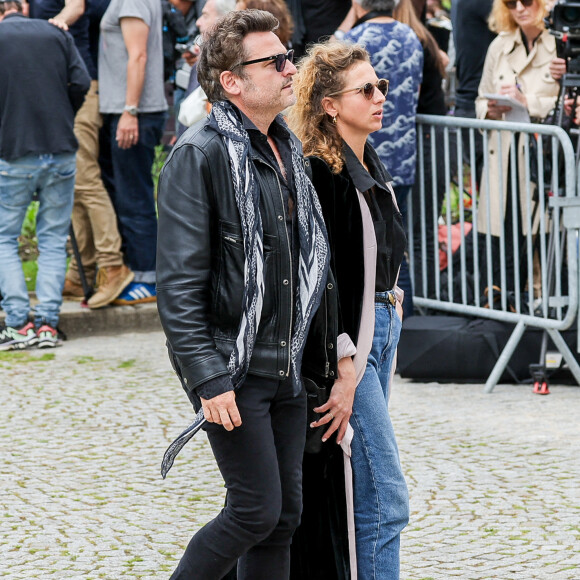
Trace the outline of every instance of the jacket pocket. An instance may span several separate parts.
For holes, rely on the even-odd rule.
[[[245,259],[243,239],[240,225],[224,221],[220,223],[218,275],[214,295],[214,309],[217,325],[227,336],[236,336],[242,312],[245,284],[244,273]],[[261,316],[261,324],[275,317],[278,299],[275,290],[275,284],[278,277],[275,256],[275,237],[265,234],[263,242],[264,256],[264,297]]]

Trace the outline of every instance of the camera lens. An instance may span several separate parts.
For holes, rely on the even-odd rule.
[[[563,21],[568,24],[577,26],[580,25],[580,8],[576,7],[570,7],[562,6],[561,16]]]

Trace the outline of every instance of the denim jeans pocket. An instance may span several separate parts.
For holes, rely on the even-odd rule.
[[[66,180],[75,177],[76,171],[76,160],[74,157],[73,159],[61,164],[55,165],[54,171],[52,173],[53,179],[50,181],[56,182],[60,180]]]
[[[5,208],[18,208],[29,203],[31,198],[35,175],[28,168],[14,167],[4,163],[0,168],[0,204]]]
[[[32,179],[34,176],[34,168],[30,167],[14,165],[4,162],[0,160],[0,176],[4,179],[16,179],[20,180],[25,179]]]

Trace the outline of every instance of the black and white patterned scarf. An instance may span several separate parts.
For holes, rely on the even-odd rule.
[[[259,208],[260,192],[251,157],[250,138],[232,104],[224,101],[213,104],[209,123],[223,138],[230,161],[230,168],[242,229],[245,259],[242,313],[236,342],[228,363],[228,369],[235,390],[243,383],[248,370],[259,326],[264,294],[264,269],[262,221]],[[295,202],[300,248],[297,291],[295,297],[293,331],[290,348],[291,377],[294,393],[299,394],[301,387],[300,371],[303,350],[311,320],[320,302],[329,264],[329,251],[326,231],[318,198],[311,182],[305,172],[303,156],[291,139],[292,165],[296,197]],[[202,408],[198,413],[195,420],[171,445],[166,452],[162,464],[163,478],[171,467],[176,455],[198,430],[205,421]],[[285,124],[280,116],[278,122]]]

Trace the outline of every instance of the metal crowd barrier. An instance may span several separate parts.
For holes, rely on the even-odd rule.
[[[485,390],[491,392],[499,380],[527,327],[544,329],[565,360],[576,381],[580,384],[580,366],[560,334],[578,320],[579,258],[580,200],[577,196],[578,173],[575,166],[574,149],[566,132],[558,126],[421,115],[417,117],[418,128],[418,166],[415,189],[408,202],[409,263],[415,307],[515,323],[515,328],[487,380]],[[478,157],[478,139],[483,153]],[[461,242],[455,254],[452,249]]]

